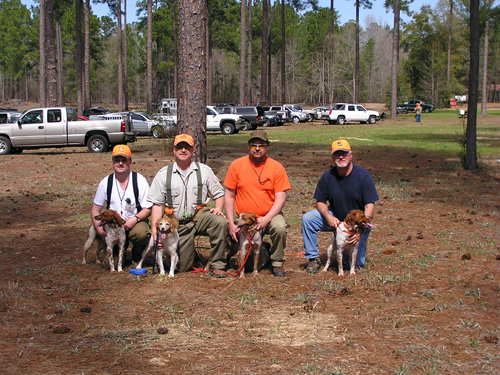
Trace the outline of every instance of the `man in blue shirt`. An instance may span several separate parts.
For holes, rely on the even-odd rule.
[[[323,174],[316,188],[314,195],[317,209],[306,213],[302,218],[302,229],[305,252],[305,258],[310,259],[305,271],[309,273],[315,273],[319,271],[321,264],[319,257],[318,237],[317,232],[333,232],[349,213],[353,209],[362,210],[368,218],[373,219],[374,205],[379,199],[373,180],[368,171],[352,163],[352,154],[351,147],[345,138],[333,141],[331,150],[334,166]],[[366,228],[361,236],[355,233],[349,240],[350,244],[358,245],[356,268],[363,267],[366,261],[366,244],[371,228]]]

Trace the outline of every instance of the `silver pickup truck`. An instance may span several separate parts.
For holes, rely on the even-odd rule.
[[[20,153],[24,149],[34,149],[50,147],[87,146],[90,152],[95,153],[105,152],[114,145],[135,142],[136,136],[132,129],[131,123],[127,116],[118,116],[114,118],[84,121],[77,121],[77,114],[73,108],[66,107],[35,108],[27,111],[15,123],[0,124],[0,155],[12,153]]]

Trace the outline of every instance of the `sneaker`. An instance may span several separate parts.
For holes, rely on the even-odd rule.
[[[273,275],[276,277],[285,277],[285,273],[286,274],[284,269],[283,266],[279,266],[281,267],[273,267]]]
[[[224,270],[216,269],[210,269],[209,274],[209,275],[214,277],[215,278],[225,278],[226,276],[226,272]]]
[[[310,259],[308,264],[305,270],[306,270],[307,273],[315,273],[319,272],[321,265],[319,258],[314,258],[316,259]]]

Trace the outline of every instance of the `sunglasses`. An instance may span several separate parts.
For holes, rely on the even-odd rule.
[[[267,144],[250,144],[250,147],[255,150],[259,150],[264,149],[267,147]]]

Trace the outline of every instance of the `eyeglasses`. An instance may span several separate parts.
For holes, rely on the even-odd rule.
[[[179,144],[181,145],[177,145],[173,147],[177,150],[181,150],[185,149],[185,150],[189,151],[193,150],[193,147],[191,145],[185,144]]]
[[[333,154],[334,157],[338,157],[342,156],[345,157],[349,155],[350,153],[350,151],[335,151]]]
[[[255,150],[265,149],[267,146],[267,144],[250,144],[250,147]]]
[[[126,163],[126,162],[128,159],[124,157],[113,157],[112,159],[113,163],[118,163],[123,162],[121,163]]]

